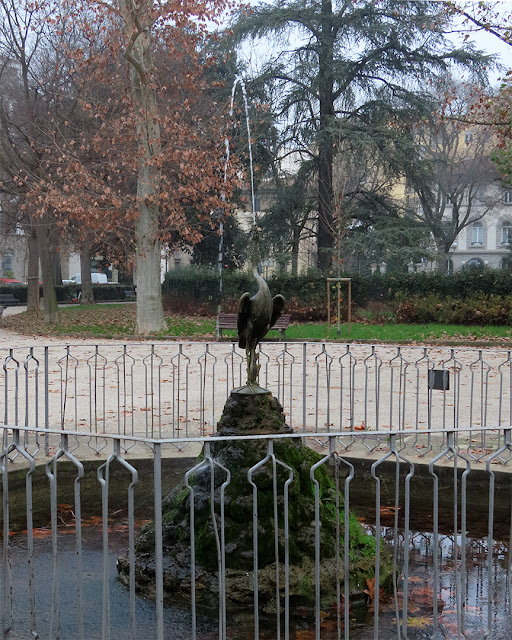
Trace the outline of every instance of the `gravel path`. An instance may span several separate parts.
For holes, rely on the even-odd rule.
[[[98,347],[98,339],[61,338],[20,335],[0,328],[0,362],[4,362],[0,385],[0,414],[5,424],[76,429],[94,434],[117,433],[156,437],[191,437],[211,434],[221,414],[225,400],[231,389],[245,383],[244,355],[230,342],[217,343],[164,341],[106,341]],[[322,432],[343,430],[386,431],[393,429],[474,429],[466,438],[467,447],[485,452],[486,442],[480,435],[481,426],[502,428],[512,423],[512,370],[510,353],[505,349],[452,349],[438,346],[426,347],[353,344],[347,352],[347,345],[287,343],[285,351],[281,343],[266,343],[259,383],[272,390],[284,406],[289,424],[298,431]],[[431,368],[450,371],[449,390],[429,390],[428,375]],[[48,393],[45,397],[44,346],[48,346]],[[26,307],[9,307],[5,313],[9,315],[21,312]]]

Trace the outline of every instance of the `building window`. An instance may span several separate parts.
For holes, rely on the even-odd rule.
[[[465,134],[465,143],[467,144],[471,144],[473,140],[473,132],[471,131],[467,131]]]
[[[454,267],[453,262],[451,259],[448,259],[446,264],[447,272],[448,275],[452,275],[454,271]]]
[[[467,266],[470,268],[483,268],[484,266],[484,262],[479,258],[472,258],[467,262]]]
[[[481,246],[483,243],[483,225],[479,222],[473,223],[472,229],[471,244],[475,246]]]
[[[512,223],[508,222],[507,222],[503,224],[502,231],[501,241],[503,245],[508,245],[512,244]]]
[[[4,277],[13,277],[14,269],[14,255],[8,253],[3,256],[2,265],[2,273]]]
[[[512,204],[512,189],[505,189],[503,193],[503,202],[506,204]]]

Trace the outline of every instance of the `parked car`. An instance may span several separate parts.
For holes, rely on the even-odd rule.
[[[103,284],[107,283],[107,276],[102,273],[91,273],[91,278],[92,284]],[[62,280],[63,284],[81,284],[81,274],[77,273],[70,279],[66,280]]]
[[[9,284],[16,285],[27,284],[23,282],[13,278],[0,278],[0,284]]]

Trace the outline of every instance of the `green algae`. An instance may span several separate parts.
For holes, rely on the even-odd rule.
[[[184,485],[175,488],[163,501],[163,544],[167,567],[163,578],[168,590],[182,595],[190,586],[191,547],[196,559],[196,588],[200,588],[202,596],[214,600],[218,595],[219,552],[223,543],[225,552],[226,590],[228,601],[244,605],[252,600],[252,578],[255,565],[254,550],[256,546],[260,602],[264,610],[275,607],[275,571],[277,565],[283,565],[287,550],[290,570],[290,597],[294,602],[310,606],[314,605],[316,548],[319,544],[321,593],[325,602],[333,601],[338,581],[343,586],[343,577],[336,572],[344,565],[345,543],[345,514],[342,488],[346,469],[335,457],[325,457],[303,444],[300,438],[226,440],[213,438],[208,444],[208,454],[203,450],[193,474],[188,477],[189,488]],[[248,435],[275,432],[290,433],[277,400],[269,395],[260,395],[256,399],[238,398],[227,404],[217,430],[219,435],[246,433],[240,426],[249,425]],[[349,512],[347,519],[349,538],[349,592],[361,594],[375,574],[376,544],[380,547],[380,582],[383,587],[392,579],[391,558],[381,541],[366,532],[353,514]],[[153,533],[151,523],[139,536],[136,546],[138,567],[151,566]],[[191,500],[193,500],[194,526],[192,534],[190,524]],[[339,464],[339,487],[334,480],[335,464]]]

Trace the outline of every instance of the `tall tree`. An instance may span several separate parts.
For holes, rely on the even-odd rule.
[[[3,85],[0,100],[0,155],[1,189],[5,197],[16,202],[18,220],[26,232],[30,254],[29,261],[28,310],[34,313],[39,312],[39,281],[37,264],[40,259],[43,284],[45,320],[53,323],[58,321],[53,254],[56,240],[59,236],[58,217],[54,208],[46,206],[36,195],[40,184],[46,180],[47,167],[55,156],[59,128],[70,116],[76,104],[70,77],[70,67],[61,54],[64,48],[76,45],[77,32],[70,28],[69,16],[63,9],[65,4],[57,2],[34,3],[0,0],[0,80]]]
[[[374,110],[399,110],[413,113],[421,104],[422,88],[433,73],[444,73],[454,63],[475,67],[484,59],[468,44],[465,48],[455,49],[446,40],[450,17],[438,3],[391,0],[353,2],[353,0],[288,0],[260,4],[253,9],[239,11],[233,28],[236,39],[276,37],[282,45],[270,47],[275,54],[261,70],[262,78],[277,85],[282,98],[279,111],[288,139],[306,156],[314,158],[317,170],[318,242],[319,266],[326,268],[331,264],[334,230],[333,162],[343,139],[359,135],[362,128],[371,129]]]
[[[453,96],[429,122],[420,123],[410,131],[415,143],[410,148],[416,147],[414,154],[406,157],[403,166],[408,188],[408,214],[422,224],[432,236],[437,249],[437,260],[439,269],[445,272],[450,248],[462,230],[483,218],[502,198],[501,189],[493,186],[501,183],[499,174],[490,157],[494,146],[491,127],[478,126],[468,129],[464,122],[464,117],[471,105],[465,100]]]
[[[282,269],[291,261],[291,275],[297,275],[299,266],[299,249],[301,242],[312,236],[314,223],[312,213],[314,209],[314,200],[311,196],[311,163],[304,162],[297,172],[284,172],[278,157],[273,162],[272,178],[268,182],[268,191],[273,195],[265,213],[259,222],[263,230],[262,235],[268,248],[268,255],[274,257]]]
[[[504,66],[502,76],[499,80],[499,88],[490,90],[486,87],[473,87],[474,98],[470,108],[464,115],[462,121],[469,125],[475,125],[492,126],[495,138],[496,147],[493,157],[499,170],[509,183],[512,179],[512,146],[511,141],[512,125],[512,69],[509,64]],[[485,2],[481,0],[467,0],[460,2],[445,0],[444,5],[449,13],[459,18],[460,22],[459,30],[465,39],[471,38],[474,34],[483,33],[494,38],[506,47],[512,47],[512,13],[509,3],[499,2]]]
[[[201,90],[206,82],[203,71],[212,62],[200,47],[206,32],[205,23],[217,14],[220,4],[203,2],[161,3],[155,0],[96,2],[92,0],[78,0],[73,21],[88,38],[89,46],[77,48],[69,53],[78,70],[81,96],[79,107],[85,123],[62,133],[59,160],[52,165],[51,177],[41,189],[45,202],[78,220],[87,221],[88,230],[104,233],[133,229],[132,245],[136,255],[135,275],[137,287],[137,332],[144,335],[164,329],[160,282],[161,244],[178,233],[186,242],[193,243],[200,239],[200,221],[208,218],[211,210],[225,207],[220,197],[223,156],[217,126],[219,106],[203,101]],[[77,121],[68,122],[68,129]]]

